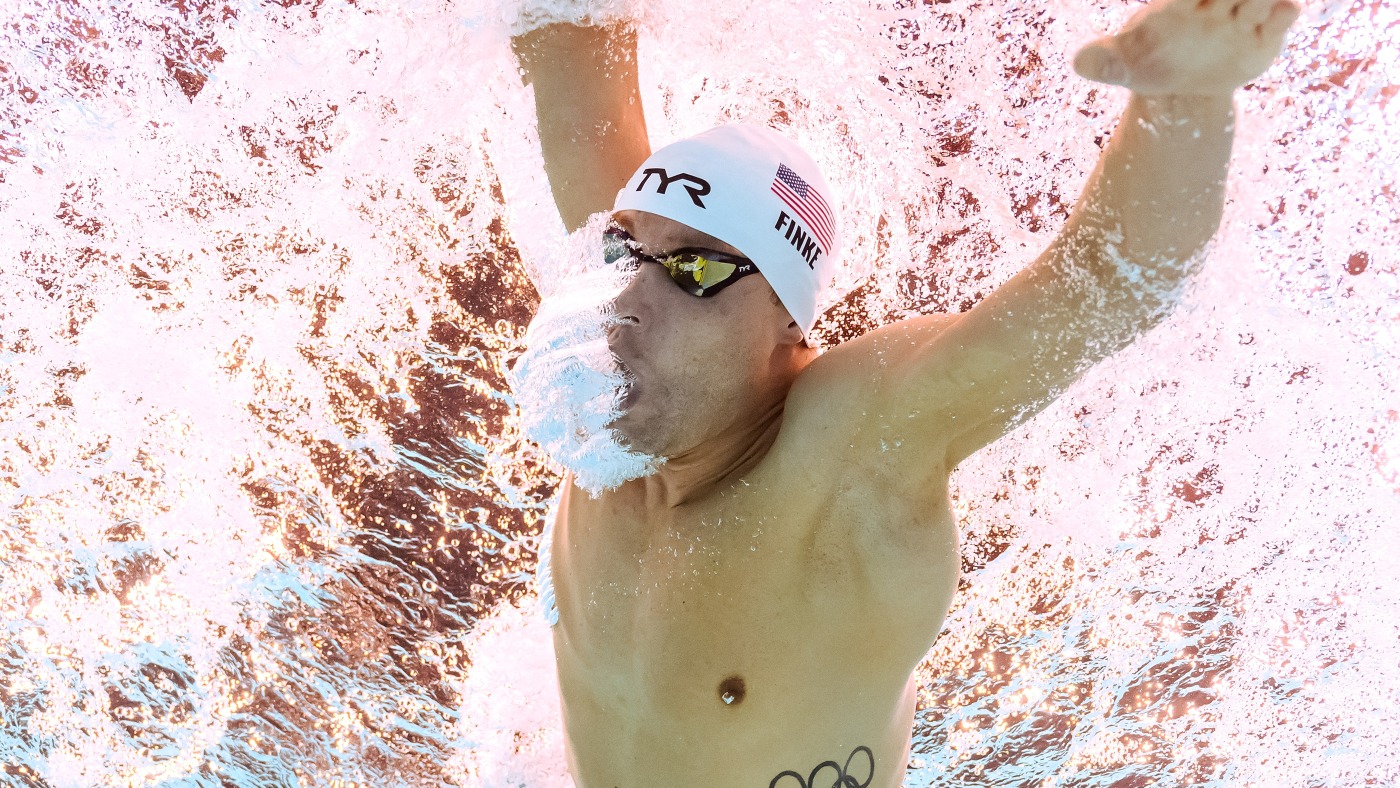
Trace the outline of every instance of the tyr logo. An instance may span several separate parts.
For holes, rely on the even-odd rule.
[[[695,205],[701,208],[706,207],[700,198],[709,193],[711,189],[710,185],[706,180],[687,173],[680,173],[674,176],[669,176],[663,168],[648,168],[644,170],[644,175],[636,190],[640,192],[654,174],[658,177],[660,182],[656,192],[660,194],[665,194],[668,186],[678,180],[689,181],[691,185],[684,186]]]

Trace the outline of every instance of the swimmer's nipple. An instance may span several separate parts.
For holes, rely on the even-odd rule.
[[[746,691],[744,679],[740,676],[735,675],[725,679],[719,686],[719,693],[721,701],[726,705],[731,706],[738,705],[744,699]]]

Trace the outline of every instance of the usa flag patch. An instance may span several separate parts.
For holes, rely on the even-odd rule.
[[[776,195],[807,224],[825,253],[830,254],[834,233],[834,223],[830,208],[817,190],[811,186],[785,165],[780,163],[777,173],[771,187],[772,191]]]

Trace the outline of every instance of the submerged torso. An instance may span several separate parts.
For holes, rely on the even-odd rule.
[[[810,408],[789,401],[784,429],[781,409],[754,436],[754,458],[727,478],[680,504],[661,476],[636,481],[597,499],[569,486],[561,498],[552,544],[552,568],[560,620],[554,629],[570,767],[579,788],[645,788],[662,785],[796,788],[806,784],[896,787],[904,774],[915,702],[912,672],[936,636],[958,581],[957,539],[943,474],[916,497],[886,477],[882,464],[844,455],[820,429],[792,429],[810,422]]]

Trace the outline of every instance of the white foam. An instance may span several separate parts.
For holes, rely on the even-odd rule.
[[[531,597],[516,604],[501,604],[475,626],[467,646],[472,668],[463,683],[458,686],[463,712],[456,730],[458,741],[448,768],[449,772],[469,777],[467,784],[487,788],[573,788],[566,766],[557,676],[548,627],[536,612]]]
[[[6,693],[0,712],[0,753],[53,786],[201,783],[443,785],[437,735],[457,736],[432,694],[400,673],[388,642],[435,648],[457,636],[409,616],[405,596],[343,587],[363,525],[334,484],[381,480],[395,462],[394,430],[413,400],[434,323],[460,328],[471,344],[431,352],[495,365],[519,329],[490,305],[530,297],[501,247],[515,245],[547,301],[575,286],[552,250],[567,243],[543,172],[531,96],[512,63],[502,7],[492,2],[234,3],[236,12],[153,0],[101,4],[16,0],[0,35],[1,79],[19,99],[0,110],[0,551]],[[1241,95],[1226,224],[1190,293],[1193,305],[1087,378],[1015,435],[969,460],[953,479],[969,580],[919,677],[923,697],[908,784],[1020,784],[1390,785],[1400,779],[1392,748],[1400,720],[1399,569],[1400,407],[1393,370],[1400,365],[1400,206],[1393,189],[1400,166],[1396,4],[1322,1],[1310,6],[1284,59]],[[1126,0],[1082,4],[852,3],[841,0],[653,0],[639,34],[640,89],[654,146],[730,121],[772,122],[814,154],[842,202],[849,246],[832,297],[861,288],[852,311],[875,322],[936,308],[964,309],[1025,265],[1055,236],[1125,98],[1074,78],[1065,55],[1141,7]],[[505,609],[473,632],[471,665],[440,663],[446,681],[463,680],[461,759],[501,786],[559,773],[560,751],[542,738],[521,763],[510,742],[547,728],[553,668],[530,620]],[[439,476],[417,493],[437,512],[439,491],[474,484],[483,502],[454,532],[495,546],[498,520],[524,522],[556,483],[488,412],[451,437],[493,462],[491,479]],[[344,660],[271,626],[293,611],[315,632],[316,593],[369,608]],[[616,381],[563,353],[548,368],[594,387],[587,424],[606,425]],[[496,266],[499,289],[465,311],[452,276],[466,266]],[[267,696],[297,702],[320,727],[268,711]],[[483,551],[482,587],[516,582]],[[992,654],[1015,662],[1004,684],[979,667]],[[208,81],[188,96],[169,72],[177,66]],[[135,720],[118,720],[112,692],[140,703]],[[528,555],[532,536],[515,530],[502,554]],[[598,335],[581,332],[576,351],[599,362]],[[460,383],[497,398],[494,373]],[[346,450],[345,464],[315,463],[326,445]],[[254,482],[283,496],[274,504],[247,491]]]
[[[630,382],[607,343],[607,332],[614,320],[612,304],[631,277],[627,271],[602,265],[599,241],[604,214],[599,214],[574,234],[560,252],[565,262],[549,265],[550,270],[575,272],[552,284],[551,294],[544,297],[526,335],[524,353],[516,360],[509,379],[519,409],[522,433],[542,448],[550,458],[569,471],[580,488],[595,496],[629,481],[655,472],[665,459],[629,450],[611,424],[622,414],[621,401]]]

